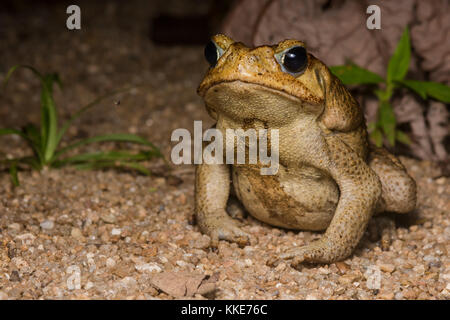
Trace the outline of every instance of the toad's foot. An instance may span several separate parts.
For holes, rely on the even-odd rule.
[[[291,265],[295,268],[296,267],[303,263],[330,263],[336,260],[336,255],[331,244],[324,239],[320,239],[302,247],[292,248],[281,254],[277,257],[268,261],[268,266],[273,266],[278,265],[281,261],[286,260],[290,260]]]
[[[199,224],[202,231],[207,234],[211,237],[211,244],[213,247],[217,247],[219,240],[225,240],[230,242],[234,242],[241,246],[249,245],[249,240],[250,236],[246,232],[242,231],[238,222],[230,217],[225,210],[217,210],[216,212],[203,216],[202,220]]]

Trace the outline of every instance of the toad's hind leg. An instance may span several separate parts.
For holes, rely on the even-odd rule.
[[[371,146],[369,157],[369,165],[371,169],[375,171],[379,178],[382,186],[382,194],[376,211],[379,212],[387,211],[401,213],[406,213],[413,210],[416,204],[416,185],[414,180],[410,177],[405,168],[397,158],[385,149]]]

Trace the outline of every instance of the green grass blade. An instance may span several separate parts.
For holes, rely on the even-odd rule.
[[[98,151],[100,152],[85,153],[76,155],[59,160],[54,162],[54,166],[60,166],[68,164],[87,162],[115,161],[142,161],[149,160],[156,155],[151,151],[141,151],[138,153],[133,153],[126,151],[114,151],[104,152]]]
[[[32,125],[27,125],[23,130],[9,129],[8,128],[4,129],[0,129],[0,136],[3,135],[17,135],[24,139],[30,146],[40,160],[41,160],[41,154],[40,150],[39,141],[35,139],[39,139],[39,134],[37,131],[36,127]],[[33,137],[36,133],[38,137]]]
[[[398,81],[403,80],[407,73],[409,68],[411,52],[410,40],[408,27],[406,27],[403,33],[394,53],[391,57],[388,64],[387,75],[387,82],[391,83],[394,81]]]
[[[57,76],[53,74],[45,75],[45,76],[42,82],[41,102],[42,118],[42,124],[41,128],[42,142],[44,147],[43,151],[44,155],[44,161],[47,163],[52,159],[57,146],[58,123],[56,107],[53,98],[53,83],[58,81]]]
[[[15,161],[10,165],[9,169],[9,173],[10,173],[11,180],[14,186],[19,186],[20,183],[19,182],[17,170],[17,161]]]
[[[62,149],[55,153],[54,159],[56,159],[61,155],[66,152],[77,147],[93,143],[102,142],[126,142],[143,145],[151,147],[156,157],[162,157],[162,155],[157,147],[150,142],[143,138],[133,134],[123,134],[117,133],[119,134],[111,134],[101,135],[81,140],[66,147]]]
[[[65,122],[59,131],[57,137],[57,143],[59,143],[65,133],[74,121],[77,119],[84,113],[107,98],[108,98],[117,94],[125,92],[137,87],[138,86],[131,86],[133,87],[128,87],[116,90],[115,90],[97,98],[88,104],[78,110],[70,119]]]
[[[0,128],[0,136],[3,135],[17,135],[25,139],[27,139],[27,137],[22,131],[15,129],[2,128],[1,130]]]
[[[375,84],[379,83],[384,82],[383,78],[377,74],[356,65],[342,65],[340,66],[334,66],[330,67],[331,72],[341,80],[345,85],[364,84]]]
[[[19,160],[19,161],[28,165],[32,168],[37,171],[40,171],[42,168],[42,164],[35,158],[37,157],[25,157],[20,159]]]
[[[0,164],[6,165],[6,166],[10,167],[12,163],[16,163],[18,165],[17,166],[22,163],[28,165],[34,169],[38,171],[42,168],[36,157],[31,156],[27,156],[25,157],[10,159],[0,159]]]
[[[43,76],[34,68],[30,66],[26,65],[16,65],[12,67],[11,67],[8,72],[3,82],[3,87],[5,88],[10,78],[15,71],[20,68],[23,68],[31,70],[32,72],[42,80],[43,78]]]
[[[4,86],[6,86],[10,78],[15,71],[20,68],[30,69],[39,79],[42,87],[41,92],[41,125],[40,152],[43,156],[44,161],[51,158],[52,153],[56,147],[55,144],[55,137],[57,129],[57,116],[52,95],[52,90],[53,82],[61,83],[57,75],[55,74],[43,75],[33,67],[25,65],[16,65],[9,70],[4,81]]]
[[[139,164],[134,162],[112,161],[109,161],[105,162],[91,162],[79,164],[75,165],[75,168],[83,170],[88,170],[106,168],[116,168],[133,169],[145,175],[150,175],[151,171]]]
[[[120,162],[119,165],[120,166],[125,168],[137,170],[139,172],[145,175],[150,175],[151,173],[152,172],[140,164],[135,162]]]
[[[26,136],[29,144],[41,164],[44,164],[44,159],[41,147],[42,143],[41,142],[41,136],[39,132],[39,128],[32,124],[29,124],[24,127],[22,131]]]

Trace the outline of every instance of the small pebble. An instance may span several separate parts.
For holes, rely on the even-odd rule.
[[[110,258],[109,257],[106,261],[106,265],[108,268],[112,268],[116,265],[116,261],[114,259]]]
[[[117,228],[113,228],[111,231],[111,235],[116,236],[120,235],[121,233],[121,229]]]
[[[54,221],[50,220],[46,220],[44,221],[40,224],[40,227],[45,230],[50,230],[54,228]]]
[[[386,263],[378,262],[377,265],[380,269],[381,271],[389,273],[392,273],[395,269],[396,268],[395,265],[388,263]]]
[[[162,268],[155,263],[145,263],[141,264],[136,264],[135,267],[137,271],[142,272],[158,272],[158,273],[162,271]]]
[[[84,238],[84,237],[81,230],[78,228],[72,228],[71,232],[71,236],[74,238],[78,240],[83,240]]]

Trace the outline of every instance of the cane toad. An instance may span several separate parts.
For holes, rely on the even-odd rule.
[[[251,48],[220,34],[213,37],[205,49],[205,55],[210,67],[198,89],[198,94],[204,99],[207,111],[216,121],[215,127],[225,135],[225,129],[279,129],[279,169],[275,175],[261,175],[258,165],[216,163],[196,165],[195,214],[200,229],[211,237],[214,243],[221,239],[243,244],[249,242],[248,234],[241,229],[239,223],[227,213],[227,203],[231,195],[235,195],[247,212],[256,218],[271,225],[289,229],[325,231],[321,239],[304,246],[294,247],[277,258],[290,260],[293,265],[305,262],[329,263],[344,259],[350,255],[360,240],[372,215],[384,211],[406,213],[414,209],[416,201],[416,185],[398,159],[383,148],[377,148],[369,143],[364,117],[361,108],[339,79],[334,76],[324,64],[307,51],[304,43],[296,40],[285,40],[276,45]]]

